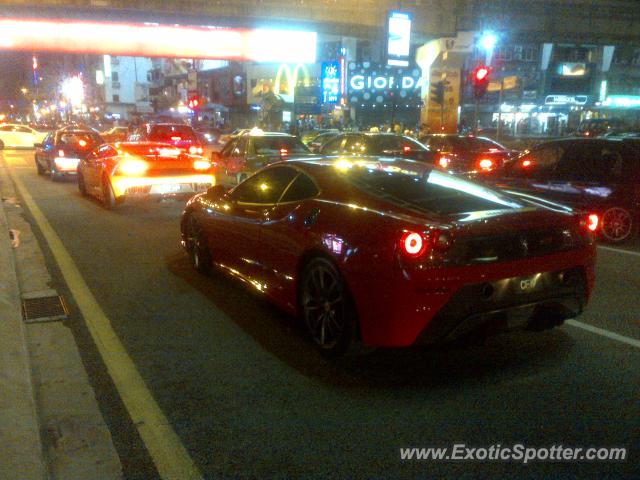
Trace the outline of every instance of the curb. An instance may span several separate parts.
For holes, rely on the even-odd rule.
[[[21,300],[16,271],[16,266],[9,235],[9,228],[5,211],[4,202],[0,200],[0,446],[0,478],[45,479],[49,476],[45,465],[33,387],[31,368],[27,346],[26,327],[22,320]],[[3,158],[0,162],[0,183],[10,182],[6,170],[6,166]]]

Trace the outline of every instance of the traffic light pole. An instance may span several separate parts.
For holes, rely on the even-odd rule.
[[[478,126],[479,106],[479,100],[477,97],[475,100],[474,112],[473,129],[473,134],[475,135],[477,134]]]
[[[501,136],[502,126],[502,119],[501,115],[502,113],[501,109],[503,99],[504,83],[504,78],[501,78],[500,83],[499,97],[498,104],[498,119],[496,133],[496,140],[500,140]]]

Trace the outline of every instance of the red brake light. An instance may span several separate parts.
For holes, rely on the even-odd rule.
[[[405,231],[400,239],[400,247],[402,252],[406,255],[412,257],[418,257],[424,254],[427,246],[426,241],[422,234],[415,232],[409,231]]]
[[[587,223],[586,225],[588,230],[592,232],[596,232],[598,229],[600,221],[599,216],[596,214],[589,214],[587,218]]]
[[[490,159],[486,158],[479,160],[479,167],[483,170],[489,170],[493,168],[493,161]]]
[[[531,166],[532,165],[532,161],[528,159],[526,159],[522,161],[522,167],[527,168]]]
[[[448,157],[444,156],[440,156],[438,159],[437,163],[440,167],[445,169],[448,168],[450,161],[450,160]]]
[[[407,153],[411,151],[411,147],[407,145],[403,146],[403,152],[406,153]]]
[[[65,155],[65,154],[64,150],[60,149],[58,152],[58,156],[60,157],[64,157]]]
[[[173,141],[180,141],[181,139],[181,137],[179,136],[172,136],[171,139]]]
[[[288,149],[284,148],[281,148],[280,151],[280,155],[288,155]]]

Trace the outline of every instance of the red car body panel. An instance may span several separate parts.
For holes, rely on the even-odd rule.
[[[582,247],[546,255],[490,263],[459,265],[442,265],[398,260],[398,240],[403,228],[417,229],[445,223],[442,215],[418,213],[410,208],[403,208],[372,196],[345,182],[338,181],[328,159],[315,164],[311,161],[285,162],[279,164],[294,166],[317,181],[322,191],[316,198],[296,203],[262,207],[241,207],[225,198],[210,198],[205,195],[196,196],[187,205],[181,225],[184,246],[186,217],[197,214],[212,241],[211,250],[216,252],[215,262],[229,273],[243,280],[289,313],[297,314],[297,282],[306,259],[311,255],[320,254],[332,258],[347,284],[358,314],[362,341],[368,345],[393,347],[412,345],[446,303],[464,286],[575,268],[583,269],[586,280],[584,303],[589,299],[594,283],[595,245],[590,241]],[[575,214],[535,209],[530,212],[515,211],[483,216],[471,221],[449,217],[447,224],[459,239],[557,224],[558,226],[575,223]],[[311,227],[304,222],[315,213],[317,218]],[[419,162],[397,161],[398,165]],[[414,168],[431,170],[423,164]]]

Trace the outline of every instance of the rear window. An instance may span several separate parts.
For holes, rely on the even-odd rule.
[[[403,173],[386,169],[378,170],[357,167],[349,170],[345,177],[347,181],[361,190],[371,195],[399,206],[416,209],[426,213],[448,214],[522,208],[521,204],[504,195],[480,185],[434,170],[428,171],[423,175],[415,173]]]
[[[59,138],[59,144],[77,148],[90,149],[103,143],[101,137],[97,134],[89,132],[63,132]]]
[[[487,151],[491,149],[506,150],[505,147],[491,140],[485,138],[473,137],[450,137],[450,141],[455,147],[467,150],[480,150]]]
[[[195,141],[196,137],[192,128],[186,125],[157,125],[152,128],[149,138],[151,141],[162,142],[187,141]]]
[[[286,150],[289,155],[297,153],[307,153],[311,151],[296,137],[266,137],[256,137],[252,138],[253,148],[258,155],[279,155],[282,150]]]
[[[425,146],[415,140],[402,136],[383,135],[374,137],[378,152],[401,152],[406,149],[413,151],[424,151],[428,149]]]

